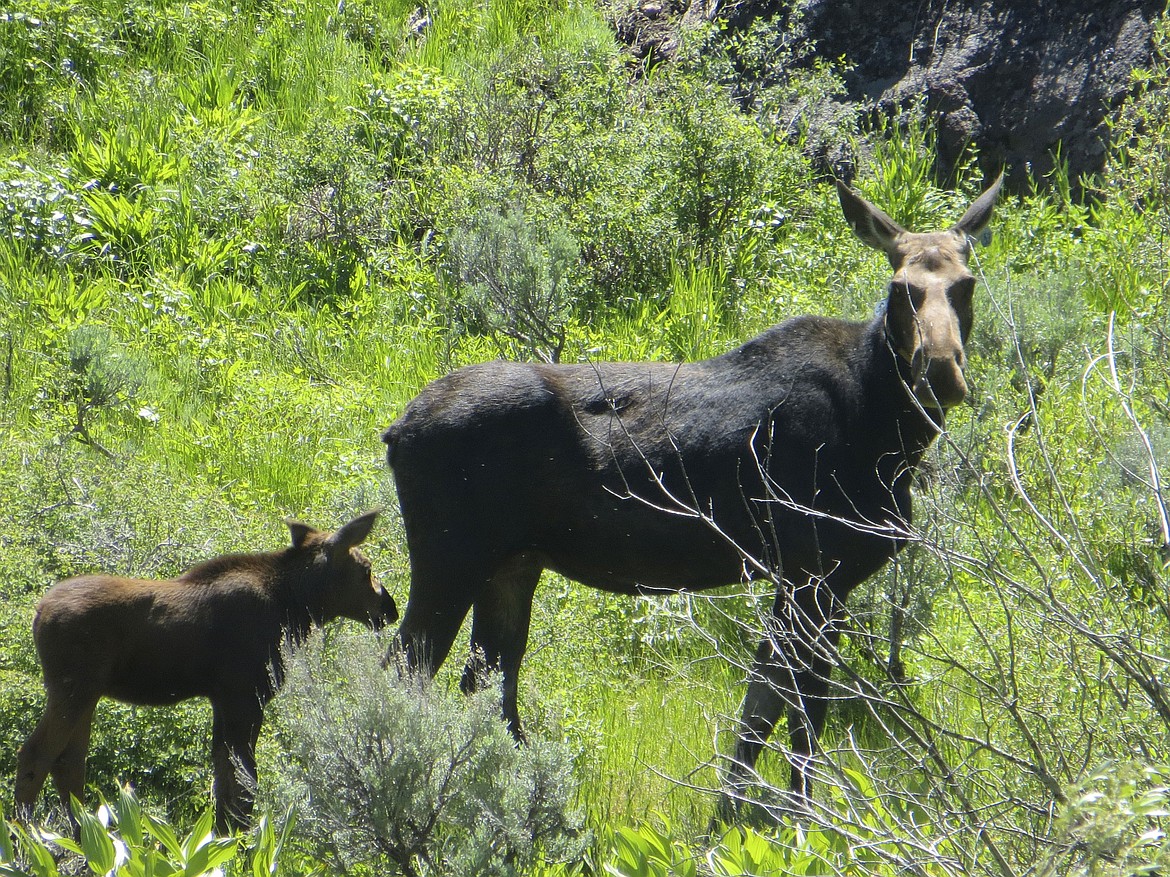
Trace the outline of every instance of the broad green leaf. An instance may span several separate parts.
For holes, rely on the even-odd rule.
[[[12,824],[5,821],[0,823],[0,866],[2,866],[15,861],[14,833]]]
[[[84,856],[84,852],[80,844],[70,837],[58,834],[46,829],[39,829],[37,834],[41,843],[54,845],[66,850],[79,856]]]
[[[279,836],[275,832],[270,816],[266,813],[261,818],[257,834],[257,839],[250,850],[252,877],[272,877],[276,872],[281,851],[284,847],[291,833],[295,820],[294,808],[289,807],[282,820]]]
[[[264,814],[261,818],[257,827],[256,839],[251,851],[251,871],[254,877],[269,877],[273,871],[276,853],[276,845],[275,834],[268,814]]]
[[[222,865],[235,856],[238,842],[236,838],[215,839],[208,835],[206,843],[201,844],[195,849],[183,868],[184,877],[199,877],[216,871]]]
[[[119,833],[124,840],[133,847],[141,846],[143,839],[143,832],[141,816],[141,807],[131,789],[128,785],[123,785],[119,790],[119,796],[115,808],[117,825]]]
[[[142,816],[143,823],[147,831],[164,846],[167,852],[174,860],[181,862],[185,860],[182,846],[172,828],[167,824],[145,813]]]
[[[43,839],[28,832],[18,825],[11,826],[30,867],[32,877],[58,877],[58,871],[56,862],[51,850],[47,847],[47,842],[52,842],[50,838]]]
[[[107,827],[98,817],[88,811],[75,796],[71,796],[71,806],[78,824],[81,852],[85,857],[89,868],[95,875],[107,875],[114,869],[116,859],[114,845]]]
[[[200,847],[206,844],[212,838],[213,813],[209,807],[203,812],[182,844],[182,862],[188,862]]]

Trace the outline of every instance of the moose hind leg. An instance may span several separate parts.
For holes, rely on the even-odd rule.
[[[518,742],[524,741],[518,707],[518,679],[520,667],[527,647],[533,597],[543,569],[543,565],[529,554],[519,554],[510,559],[497,571],[474,604],[471,637],[471,655],[463,673],[461,687],[466,693],[476,690],[484,673],[496,671],[501,673],[502,695],[502,713],[510,731]]]
[[[411,560],[411,581],[410,594],[398,632],[398,646],[408,670],[424,672],[433,677],[445,660],[472,604],[471,594],[479,590],[469,583],[483,578],[483,574],[464,563],[453,569],[441,556],[439,562],[421,561],[413,552]],[[393,656],[393,648],[386,661]]]

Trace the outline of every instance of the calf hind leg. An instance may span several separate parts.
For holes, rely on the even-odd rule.
[[[57,790],[63,807],[72,821],[71,798],[75,796],[80,802],[84,791],[86,771],[86,763],[92,726],[93,708],[90,708],[79,720],[75,726],[75,730],[63,752],[59,755],[50,771],[54,785]]]
[[[497,571],[474,604],[471,638],[471,656],[464,670],[461,686],[468,693],[475,690],[485,672],[500,671],[502,686],[502,713],[510,731],[518,742],[524,741],[518,707],[518,675],[527,646],[533,597],[542,572],[542,565],[529,555],[521,554],[510,559]]]

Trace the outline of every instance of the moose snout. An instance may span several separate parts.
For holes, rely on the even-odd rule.
[[[914,374],[913,391],[919,402],[926,407],[946,410],[962,402],[966,397],[968,390],[963,370],[964,360],[963,353],[959,351],[949,355],[927,358],[923,355],[914,365]]]

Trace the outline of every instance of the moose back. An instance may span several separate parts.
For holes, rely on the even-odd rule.
[[[964,343],[971,328],[975,279],[967,266],[972,244],[990,221],[1002,176],[946,231],[913,234],[840,182],[837,191],[845,218],[862,241],[886,253],[893,271],[879,315],[867,323],[804,315],[784,322],[728,353],[695,363],[482,364],[463,368],[429,384],[384,433],[405,524],[411,567],[410,595],[398,636],[409,664],[434,670],[444,661],[467,611],[472,611],[472,654],[464,673],[464,688],[473,688],[483,666],[501,671],[504,714],[516,738],[522,738],[516,679],[527,643],[534,590],[544,568],[596,588],[627,594],[700,590],[761,577],[777,582],[773,631],[760,643],[742,710],[730,780],[733,793],[742,786],[781,715],[788,710],[792,791],[808,795],[807,767],[825,719],[830,668],[847,594],[900,550],[911,520],[910,484],[915,466],[941,429],[943,412],[966,397]]]

